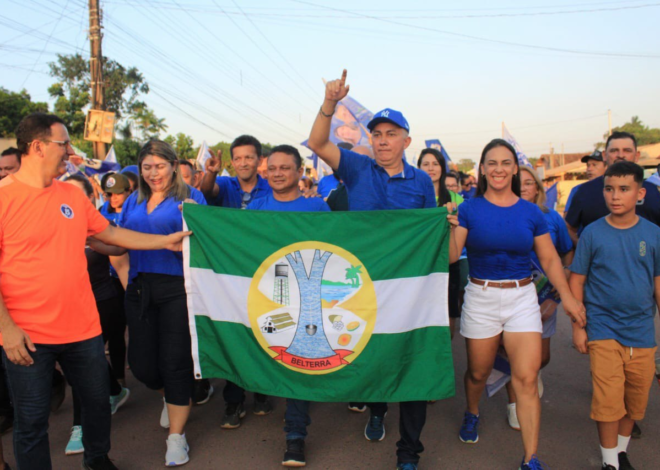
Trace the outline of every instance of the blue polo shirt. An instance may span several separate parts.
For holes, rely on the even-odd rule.
[[[162,201],[151,213],[147,215],[147,200],[137,203],[138,191],[130,195],[124,204],[119,225],[124,228],[144,233],[166,235],[183,230],[182,214],[179,208],[182,202],[170,197]],[[138,273],[152,273],[179,276],[183,276],[183,253],[164,250],[129,250],[130,265],[129,270],[129,283],[133,282]],[[190,187],[191,192],[190,198],[202,205],[206,205],[206,200],[200,191]]]
[[[330,211],[330,209],[326,202],[321,198],[306,198],[302,196],[292,201],[277,201],[272,194],[263,197],[258,199],[247,206],[247,210],[259,210],[293,212],[305,212]]]
[[[413,167],[403,160],[403,171],[399,174],[390,177],[386,171],[370,158],[340,147],[341,154],[338,173],[348,192],[349,210],[354,211],[401,209],[436,208],[435,191],[429,175],[423,171]]]
[[[208,205],[242,209],[243,207],[244,196],[245,192],[241,188],[237,177],[219,176],[215,179],[219,189],[218,195],[214,198],[207,199]],[[272,190],[268,184],[267,180],[257,174],[257,183],[250,193],[251,196],[248,203],[272,193]]]

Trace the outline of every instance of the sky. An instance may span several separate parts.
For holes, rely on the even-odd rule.
[[[660,37],[657,33],[660,1],[591,1],[509,0],[501,2],[474,0],[455,2],[410,0],[404,3],[394,1],[246,0],[103,0],[103,54],[123,65],[139,68],[152,90],[143,100],[169,125],[168,133],[184,132],[194,138],[196,146],[204,140],[211,144],[247,133],[271,144],[298,144],[306,139],[324,95],[323,80],[334,80],[347,68],[351,96],[373,112],[389,107],[402,111],[410,123],[412,142],[408,154],[418,155],[426,139],[439,138],[454,162],[464,158],[477,159],[490,139],[500,137],[503,121],[529,157],[536,157],[554,147],[554,152],[591,152],[608,128],[608,108],[612,113],[612,126],[622,125],[636,114],[647,125],[660,128]],[[26,89],[34,100],[52,102],[46,90],[54,81],[47,66],[58,54],[89,53],[87,0],[0,0],[0,86],[15,91]]]

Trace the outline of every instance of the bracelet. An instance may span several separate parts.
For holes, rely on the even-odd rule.
[[[327,118],[331,118],[333,116],[334,112],[330,114],[328,114],[324,113],[323,109],[321,104],[319,111],[321,115]]]

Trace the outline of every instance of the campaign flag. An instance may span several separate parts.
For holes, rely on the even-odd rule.
[[[66,167],[66,171],[63,175],[56,179],[60,180],[58,181],[63,181],[67,179],[70,176],[74,174],[81,173],[80,169],[72,163],[69,161],[65,161]]]
[[[520,165],[528,166],[529,168],[533,167],[526,155],[522,150],[520,146],[514,137],[510,133],[507,128],[503,124],[503,139],[512,145],[516,151],[518,160]]]
[[[87,176],[102,175],[109,172],[116,172],[121,170],[121,164],[114,162],[109,162],[106,160],[101,160],[88,158],[83,160],[84,171]]]
[[[452,161],[439,139],[434,139],[430,140],[426,140],[425,143],[426,147],[435,149],[441,152],[447,163],[448,164]]]
[[[197,155],[196,159],[199,163],[201,166],[202,170],[204,170],[206,161],[210,158],[212,158],[212,155],[206,142],[207,141],[203,141],[202,145],[201,145]]]
[[[367,128],[368,123],[373,119],[374,114],[354,99],[347,96],[337,104],[334,115],[332,116],[329,140],[336,145],[344,145],[350,148],[359,146],[363,146],[371,148],[371,135]],[[320,179],[324,175],[328,175],[333,173],[332,168],[314,154],[310,157]],[[300,144],[307,147],[307,139]]]
[[[447,306],[449,226],[446,221],[446,209],[324,213],[245,211],[183,204],[184,228],[194,232],[184,243],[184,271],[196,378],[225,378],[250,391],[283,397],[325,402],[360,401],[389,402],[443,399],[454,395],[454,376]],[[254,227],[271,227],[267,238]]]
[[[104,161],[110,163],[118,163],[116,156],[115,149],[114,151],[114,146],[111,146],[110,150],[108,152]]]

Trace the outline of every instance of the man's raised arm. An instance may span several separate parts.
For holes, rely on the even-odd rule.
[[[346,81],[347,71],[343,70],[341,79],[331,81],[326,83],[325,97],[314,123],[308,141],[308,147],[315,153],[334,170],[338,169],[340,158],[340,151],[338,147],[329,140],[332,117],[335,111],[338,102],[342,99],[347,96],[350,86],[346,86]]]
[[[211,199],[217,197],[220,189],[216,183],[216,178],[218,174],[222,169],[222,151],[219,149],[216,156],[210,158],[206,161],[202,181],[200,186],[200,190],[207,199]]]

